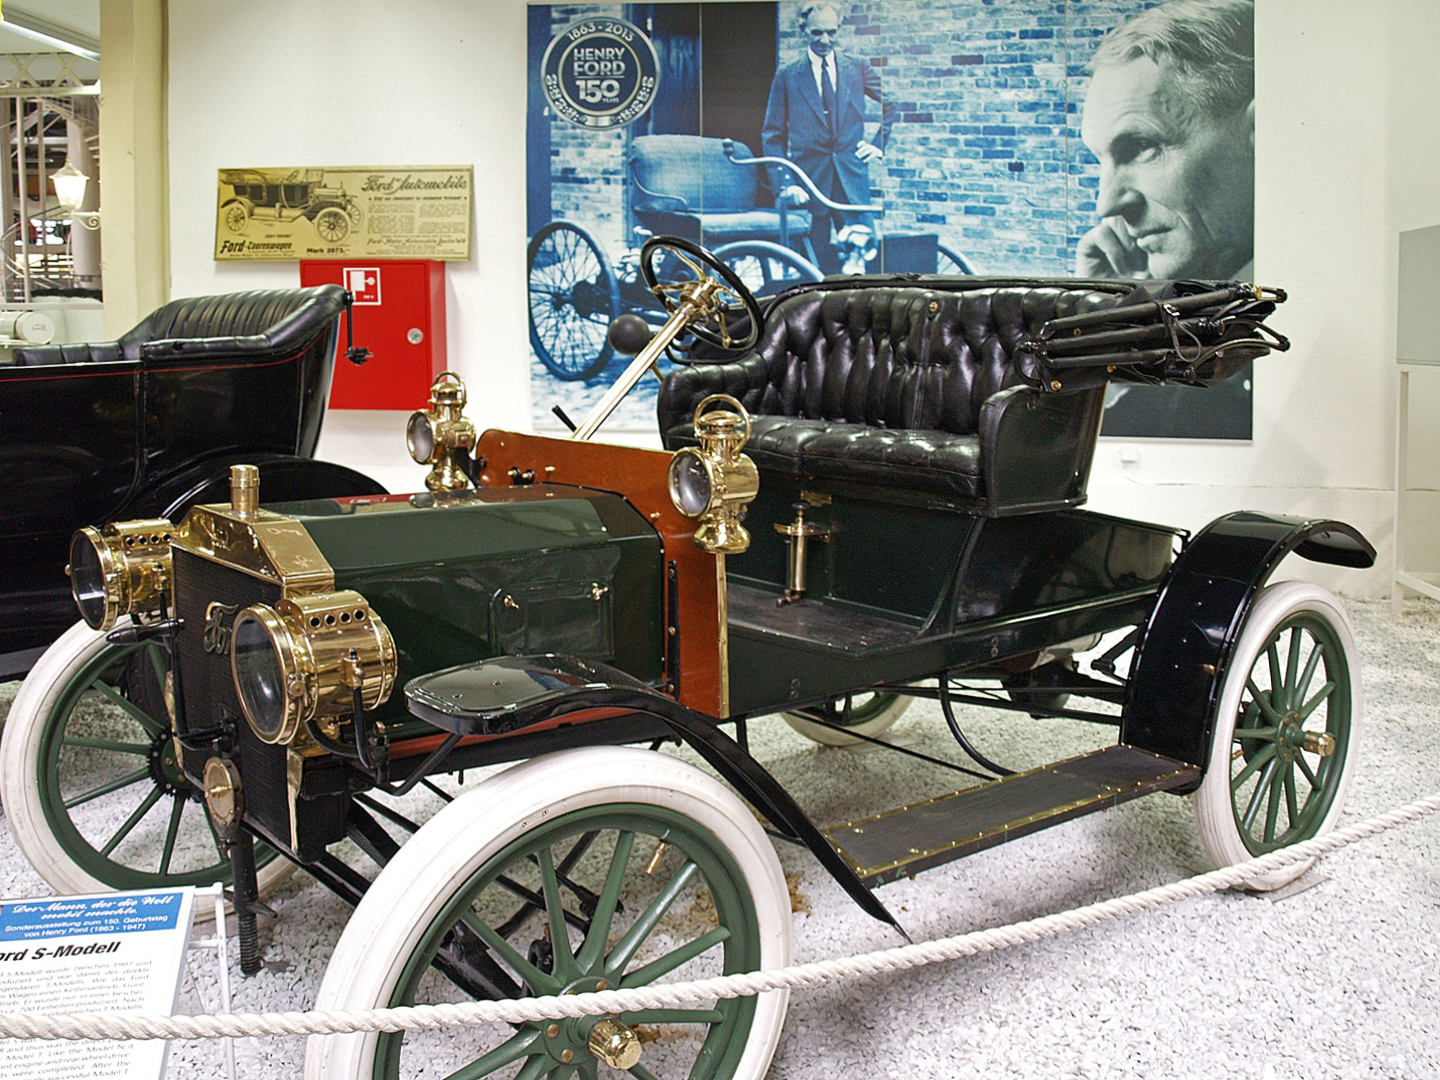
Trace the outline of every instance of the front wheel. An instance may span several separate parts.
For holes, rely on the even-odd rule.
[[[625,988],[782,966],[791,960],[792,938],[789,895],[775,852],[754,817],[733,793],[691,766],[658,753],[626,748],[587,748],[559,753],[519,764],[457,799],[423,826],[384,870],[360,903],[338,942],[317,997],[317,1009],[366,1008]],[[589,1047],[595,1018],[421,1032],[311,1037],[305,1070],[308,1080],[426,1076],[595,1078],[602,1059]],[[775,993],[618,1014],[613,1019],[639,1041],[640,1063],[625,1066],[636,1076],[758,1078],[764,1076],[780,1034],[788,993]]]
[[[937,243],[937,273],[945,275],[972,275],[976,272],[966,258],[952,248],[942,243]]]
[[[220,853],[205,810],[178,763],[167,702],[170,692],[168,653],[154,641],[129,645],[110,645],[105,634],[79,622],[57,640],[38,661],[13,701],[0,744],[0,792],[15,840],[36,871],[59,893],[83,893],[210,884],[230,881],[230,863]],[[292,866],[263,845],[257,852],[261,895],[289,877]]]
[[[351,227],[351,218],[344,209],[332,206],[322,210],[314,217],[314,227],[320,238],[329,244],[340,243],[348,234]]]
[[[1209,766],[1193,801],[1203,848],[1217,867],[1239,862],[1330,832],[1338,818],[1353,774],[1362,706],[1353,634],[1346,616],[1331,593],[1305,582],[1279,582],[1262,590],[1251,607],[1223,684],[1214,725]],[[1304,861],[1246,881],[1248,887],[1259,890],[1276,889],[1299,877],[1312,864]]]
[[[731,268],[756,297],[771,297],[794,285],[819,282],[823,276],[819,269],[807,259],[787,247],[768,241],[740,241],[715,248],[714,256]]]

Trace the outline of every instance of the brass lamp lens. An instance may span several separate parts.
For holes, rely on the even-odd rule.
[[[107,588],[107,572],[100,551],[89,535],[82,531],[73,536],[70,547],[69,560],[72,593],[83,619],[94,629],[102,629],[109,620],[109,610],[115,603],[115,598]]]
[[[420,464],[431,464],[434,458],[436,439],[431,417],[423,411],[413,413],[408,423],[406,436],[408,449],[415,461]]]
[[[287,727],[287,712],[292,708],[286,693],[286,676],[285,667],[271,627],[267,626],[260,612],[248,608],[235,621],[232,640],[232,660],[234,681],[243,711],[256,732],[262,739],[273,740]],[[280,633],[287,632],[277,618],[273,623]]]
[[[669,466],[668,479],[669,493],[677,509],[688,518],[698,518],[709,509],[714,491],[709,463],[697,453],[688,449],[676,453]]]

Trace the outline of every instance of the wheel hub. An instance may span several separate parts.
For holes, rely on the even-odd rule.
[[[596,1058],[612,1068],[628,1070],[639,1061],[642,1051],[640,1040],[634,1031],[613,1015],[609,1017],[591,1016],[544,1022],[540,1026],[546,1053],[561,1065]],[[573,981],[560,992],[565,995],[598,992],[610,988],[607,980],[594,976],[585,976]]]
[[[159,732],[152,739],[148,754],[148,770],[155,784],[167,795],[192,794],[192,788],[181,767],[177,741],[167,732]]]

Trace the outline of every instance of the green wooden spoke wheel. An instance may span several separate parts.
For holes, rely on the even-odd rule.
[[[318,996],[317,1009],[366,1008],[625,988],[753,970],[789,961],[791,932],[788,889],[772,848],[753,817],[731,792],[690,766],[667,756],[632,749],[594,748],[565,752],[521,764],[458,799],[425,825],[387,867],[358,908],[340,939]],[[587,1078],[627,1071],[636,1077],[759,1078],[765,1073],[783,1022],[784,994],[621,1013],[597,1031],[598,1018],[389,1034],[313,1038],[306,1076],[388,1078],[418,1076]],[[609,1057],[617,1037],[638,1059]]]
[[[16,841],[39,874],[61,894],[226,883],[231,875],[204,807],[179,766],[167,703],[169,658],[158,642],[116,646],[82,623],[68,631],[41,658],[13,702],[0,748],[0,788]],[[289,876],[292,867],[263,845],[257,853],[262,894]]]
[[[1215,865],[1228,865],[1328,833],[1339,816],[1352,774],[1362,707],[1352,631],[1336,600],[1322,589],[1300,582],[1285,582],[1263,589],[1251,609],[1222,688],[1205,779],[1194,799],[1202,843]],[[1253,879],[1245,884],[1256,889],[1279,888],[1307,870],[1308,861]]]

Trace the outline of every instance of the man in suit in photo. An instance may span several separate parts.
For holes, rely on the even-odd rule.
[[[883,159],[883,149],[898,112],[897,104],[882,97],[879,73],[866,61],[847,54],[836,46],[842,15],[837,5],[826,0],[802,4],[797,16],[809,46],[804,56],[777,71],[770,91],[762,133],[763,154],[789,158],[806,171],[823,195],[840,204],[870,204],[869,164]],[[772,185],[779,198],[796,207],[808,205],[812,216],[811,239],[821,270],[827,273],[838,272],[839,264],[831,239],[831,229],[858,224],[873,227],[871,216],[859,211],[833,211],[811,200],[808,193],[780,170],[772,169]],[[881,103],[882,119],[873,141],[865,138],[866,97]]]

